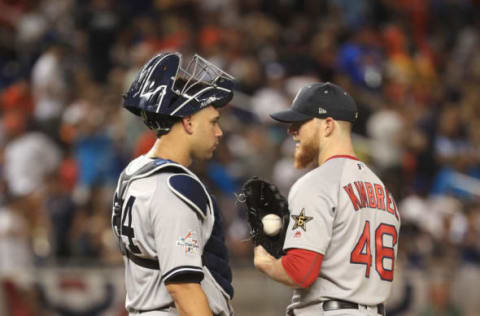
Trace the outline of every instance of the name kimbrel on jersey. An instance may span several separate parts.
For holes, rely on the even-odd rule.
[[[356,211],[367,208],[382,210],[387,212],[395,216],[397,220],[399,219],[398,210],[396,203],[388,190],[383,185],[374,183],[360,181],[356,181],[346,185],[343,187],[350,199],[354,209]]]

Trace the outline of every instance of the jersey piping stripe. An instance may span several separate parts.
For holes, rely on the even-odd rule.
[[[349,155],[335,155],[330,157],[324,162],[326,162],[332,159],[341,158],[350,159],[359,161],[360,160],[356,157]]]
[[[191,266],[181,266],[172,269],[164,274],[161,278],[161,281],[165,281],[172,277],[173,276],[181,272],[184,273],[184,272],[201,273],[203,276],[203,270],[201,267]]]

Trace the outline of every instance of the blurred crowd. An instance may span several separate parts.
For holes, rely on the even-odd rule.
[[[361,115],[354,129],[355,147],[359,157],[375,169],[396,197],[403,218],[398,259],[399,268],[433,272],[432,305],[421,315],[461,315],[461,307],[434,303],[455,278],[455,271],[464,266],[480,266],[480,53],[480,1],[476,0],[158,0],[0,0],[0,278],[14,278],[17,282],[31,284],[36,267],[43,264],[86,261],[104,264],[118,263],[122,260],[110,228],[111,199],[118,175],[130,160],[148,150],[156,137],[140,120],[122,109],[122,96],[141,66],[156,53],[165,50],[181,51],[186,61],[196,52],[233,75],[237,78],[236,97],[222,115],[223,139],[213,160],[193,165],[216,194],[224,215],[234,265],[249,261],[251,253],[246,223],[235,207],[235,194],[244,180],[255,175],[271,180],[286,194],[291,184],[306,171],[295,170],[292,165],[293,143],[282,126],[275,124],[267,114],[288,107],[299,88],[313,81],[331,81],[344,87],[357,101]],[[398,314],[410,298],[407,284],[404,299],[398,302]]]

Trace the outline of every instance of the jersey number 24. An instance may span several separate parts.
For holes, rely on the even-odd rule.
[[[387,281],[393,281],[393,274],[395,258],[394,246],[397,244],[397,232],[395,226],[382,223],[375,229],[374,235],[375,241],[375,268],[381,279]],[[363,231],[356,245],[351,254],[350,262],[356,264],[362,264],[366,265],[365,277],[369,278],[372,263],[371,239],[370,222],[366,221]],[[391,236],[392,240],[392,247],[384,246],[384,236],[386,235]],[[391,259],[391,269],[386,269],[384,266],[384,259]]]
[[[132,226],[132,210],[136,197],[131,195],[128,200],[122,215],[121,226],[120,232],[122,236],[126,236],[128,239],[128,249],[134,254],[140,254],[141,250],[134,244],[133,239],[135,236],[134,230]],[[128,221],[127,219],[128,216]]]

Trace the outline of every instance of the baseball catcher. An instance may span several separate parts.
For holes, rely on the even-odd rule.
[[[268,182],[257,177],[253,177],[243,184],[241,192],[238,196],[239,202],[244,205],[243,209],[247,212],[247,219],[250,226],[250,234],[255,246],[261,245],[272,255],[277,258],[283,255],[283,246],[285,238],[286,228],[288,227],[289,213],[287,200],[280,193],[276,186]],[[264,226],[262,220],[267,214],[276,214],[281,220],[281,228],[279,232],[272,236],[267,235],[264,230]]]
[[[182,55],[177,52],[163,52],[156,55],[142,67],[124,97],[124,107],[135,115],[143,119],[148,128],[156,131],[157,139],[149,151],[131,161],[120,176],[113,202],[112,227],[123,255],[125,269],[126,307],[130,315],[153,316],[233,316],[231,302],[234,292],[228,253],[225,242],[222,216],[214,197],[206,188],[201,179],[188,168],[195,161],[204,161],[211,158],[223,132],[219,124],[222,107],[227,106],[233,96],[234,77],[198,55],[194,55],[188,63],[182,62]]]

